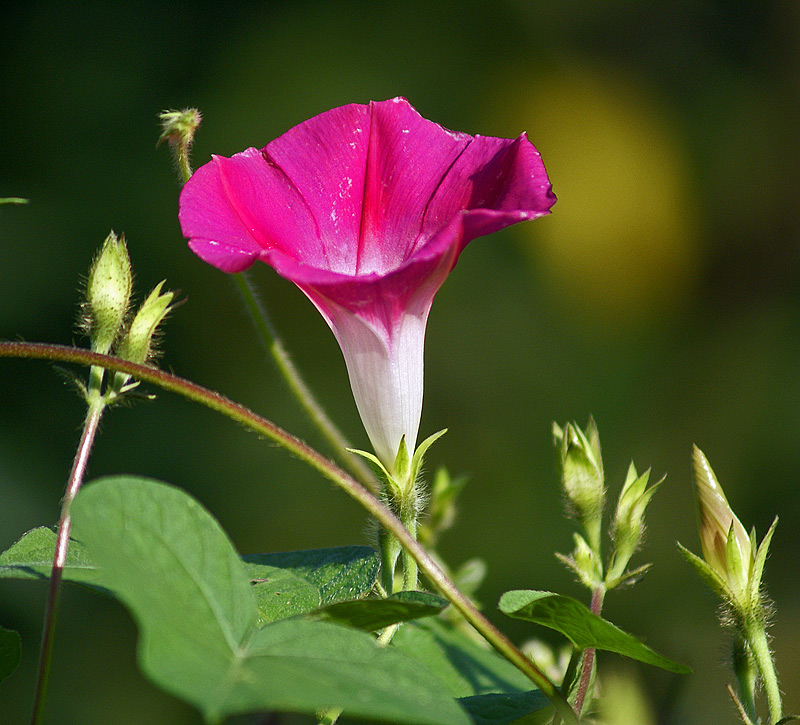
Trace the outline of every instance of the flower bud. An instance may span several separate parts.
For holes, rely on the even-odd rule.
[[[701,546],[704,560],[722,579],[738,599],[744,599],[755,562],[754,548],[750,538],[740,521],[731,508],[717,479],[704,454],[695,446],[693,450],[693,462],[695,489],[699,512],[699,523]]]
[[[575,547],[571,555],[567,556],[556,552],[556,557],[576,574],[579,580],[588,588],[593,590],[603,584],[602,564],[596,552],[580,534],[575,533],[573,537],[575,542]]]
[[[113,230],[106,239],[91,267],[86,287],[86,323],[94,351],[105,354],[109,352],[120,332],[128,309],[132,285],[132,272],[124,237],[117,238]]]
[[[160,294],[164,281],[163,280],[154,289],[138,310],[122,343],[119,352],[120,356],[132,362],[143,364],[148,360],[152,353],[154,335],[159,325],[170,311],[174,293],[170,292]]]
[[[171,145],[187,147],[192,143],[194,135],[201,122],[202,116],[197,108],[187,108],[180,111],[164,111],[158,115],[162,126],[162,132],[158,142],[168,141]]]
[[[615,544],[615,550],[609,576],[611,580],[621,576],[630,559],[638,547],[644,532],[644,516],[646,508],[663,479],[648,488],[650,470],[639,476],[633,463],[631,463],[618,502],[612,525],[612,537]]]
[[[602,511],[605,497],[604,476],[599,440],[594,422],[590,420],[585,434],[576,424],[568,423],[562,430],[557,424],[553,425],[554,442],[557,448],[562,484],[568,499],[588,535],[590,544],[595,551],[599,551]]]

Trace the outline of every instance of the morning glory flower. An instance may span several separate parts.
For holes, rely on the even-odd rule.
[[[179,222],[192,250],[205,261],[227,273],[241,272],[259,259],[296,284],[320,311],[341,345],[358,411],[377,455],[391,471],[403,436],[409,453],[415,448],[422,406],[424,334],[433,298],[470,240],[521,221],[545,215],[556,200],[539,154],[524,134],[513,140],[456,133],[423,118],[404,98],[338,107],[305,121],[260,149],[250,148],[229,158],[217,156],[196,171],[181,191]]]

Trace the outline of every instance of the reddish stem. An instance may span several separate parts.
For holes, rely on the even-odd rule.
[[[60,596],[60,587],[68,548],[71,525],[70,507],[81,486],[88,460],[105,405],[99,397],[97,402],[90,404],[80,440],[72,466],[63,503],[55,547],[54,559],[50,579],[44,620],[36,687],[31,723],[35,725],[41,722],[50,669],[58,605]]]
[[[596,652],[596,648],[590,647],[585,650],[581,665],[581,673],[579,685],[576,694],[574,705],[575,712],[580,716],[582,712],[584,703],[589,690]],[[592,593],[590,608],[593,614],[599,616],[601,612],[605,593],[605,588],[601,586],[594,589]]]

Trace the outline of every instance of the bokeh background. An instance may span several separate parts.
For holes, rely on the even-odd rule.
[[[552,216],[471,243],[436,300],[428,328],[423,436],[449,426],[428,461],[470,476],[456,526],[441,542],[442,553],[454,566],[475,555],[487,560],[490,574],[479,594],[490,616],[519,642],[541,632],[495,613],[498,595],[509,588],[539,588],[584,596],[552,554],[570,551],[572,524],[563,517],[550,438],[550,422],[597,418],[611,491],[617,492],[629,461],[668,478],[651,506],[647,543],[636,561],[655,563],[643,583],[607,597],[606,615],[696,671],[682,679],[645,667],[628,670],[650,703],[653,723],[733,722],[736,717],[725,690],[728,635],[717,627],[716,600],[678,555],[676,540],[699,550],[690,475],[690,444],[703,447],[741,519],[763,535],[776,513],[781,517],[764,580],[776,605],[774,644],[788,711],[800,712],[800,600],[797,583],[800,521],[800,203],[800,5],[790,0],[555,0],[311,2],[274,1],[258,3],[16,3],[6,8],[0,30],[0,196],[26,196],[29,206],[0,208],[0,338],[85,344],[74,328],[81,276],[110,228],[127,235],[140,297],[163,278],[187,300],[167,322],[162,365],[241,401],[322,446],[262,352],[230,279],[192,256],[181,236],[176,215],[179,185],[166,148],[156,148],[158,111],[194,104],[205,114],[194,152],[195,164],[269,141],[296,123],[336,105],[404,95],[427,117],[466,132],[511,137],[526,129],[545,160],[559,199]],[[166,393],[155,401],[110,413],[93,454],[88,478],[121,471],[152,476],[184,487],[216,514],[242,553],[366,543],[367,521],[355,504],[298,462],[216,415]],[[135,669],[135,626],[119,605],[70,585],[65,592],[56,645],[48,723],[199,723],[194,711],[149,684]],[[0,549],[27,530],[55,521],[83,413],[81,402],[46,363],[0,361]],[[366,448],[338,347],[317,312],[293,286],[261,267],[256,274],[263,296],[300,368],[353,442]],[[0,686],[2,721],[24,722],[28,714],[46,588],[39,583],[0,581],[0,624],[21,631],[24,647],[23,666]],[[611,654],[600,661],[611,674],[623,665]]]

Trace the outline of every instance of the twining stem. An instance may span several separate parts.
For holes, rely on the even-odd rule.
[[[50,579],[44,620],[31,724],[38,725],[42,720],[51,663],[54,636],[63,570],[66,561],[71,525],[71,505],[81,486],[88,460],[106,403],[98,391],[92,390],[88,409],[81,436],[68,480],[66,492],[63,500],[55,547],[55,552]],[[92,378],[98,369],[102,374],[102,368],[92,368]]]
[[[596,651],[592,646],[584,650],[581,665],[581,670],[580,679],[576,693],[574,705],[575,711],[580,715],[582,712],[591,681]],[[603,602],[606,590],[604,586],[600,585],[593,589],[592,594],[590,608],[593,614],[598,616],[601,614]]]
[[[759,671],[766,695],[769,709],[770,717],[769,721],[771,725],[778,723],[782,717],[782,705],[780,691],[772,655],[769,649],[765,625],[763,620],[746,625],[746,638],[749,644]]]
[[[0,342],[0,357],[33,358],[87,365],[99,365],[109,369],[126,373],[139,380],[156,385],[167,391],[174,392],[220,413],[278,444],[326,477],[359,503],[384,527],[393,533],[429,580],[498,652],[530,679],[550,701],[567,725],[579,725],[579,720],[564,696],[541,670],[530,660],[498,629],[484,616],[447,576],[422,546],[415,540],[389,508],[371,492],[331,461],[299,439],[283,430],[275,424],[216,392],[164,371],[82,349],[40,343]]]
[[[233,274],[234,280],[257,329],[277,368],[290,390],[312,422],[318,429],[338,460],[357,480],[375,493],[379,491],[378,482],[361,459],[346,451],[353,447],[325,412],[293,363],[281,339],[277,334],[266,310],[260,302],[248,274]]]

